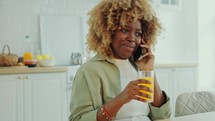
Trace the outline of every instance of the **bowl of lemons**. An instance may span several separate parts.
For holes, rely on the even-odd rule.
[[[55,66],[56,59],[52,56],[47,54],[43,54],[41,55],[37,55],[36,58],[39,65],[39,66],[44,67],[51,67]]]

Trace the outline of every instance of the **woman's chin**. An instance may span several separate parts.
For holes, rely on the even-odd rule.
[[[124,56],[122,56],[122,58],[127,59],[131,57],[133,53],[128,53],[124,54]]]

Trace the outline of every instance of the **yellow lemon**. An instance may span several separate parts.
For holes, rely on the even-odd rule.
[[[49,55],[45,54],[40,55],[42,56],[42,59],[49,59],[50,58]]]
[[[43,59],[41,55],[37,55],[36,58],[38,60],[42,60]]]

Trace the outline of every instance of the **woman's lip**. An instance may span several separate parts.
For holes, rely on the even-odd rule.
[[[132,48],[135,48],[136,46],[136,44],[135,43],[131,43],[127,44],[129,43],[124,43],[124,47],[125,46]]]
[[[135,47],[127,46],[129,45],[124,45],[124,47],[130,51],[132,51],[136,48]]]

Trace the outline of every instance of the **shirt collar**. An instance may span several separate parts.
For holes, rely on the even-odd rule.
[[[92,59],[92,61],[103,61],[101,60],[106,61],[107,61],[114,64],[115,62],[115,60],[108,57],[103,56],[98,54],[96,54]]]

